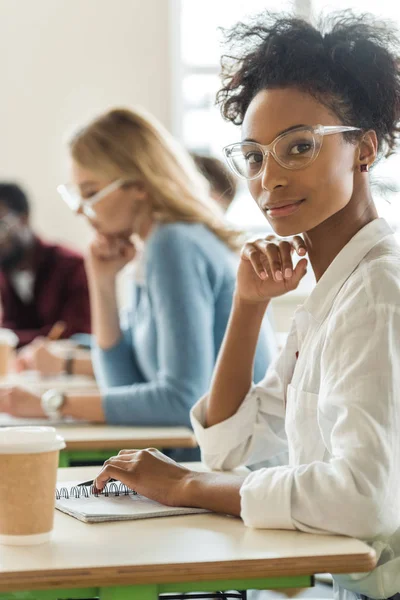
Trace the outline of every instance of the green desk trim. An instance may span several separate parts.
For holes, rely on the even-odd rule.
[[[65,450],[60,452],[59,463],[59,468],[66,468],[71,466],[71,462],[87,463],[89,464],[95,461],[98,462],[103,462],[112,456],[117,455],[120,449],[110,449],[106,450]]]
[[[313,576],[291,576],[289,577],[259,578],[206,581],[187,583],[177,583],[105,587],[99,588],[95,587],[70,589],[10,592],[0,593],[0,600],[65,600],[98,598],[102,600],[158,600],[159,594],[168,593],[206,592],[257,589],[261,590],[285,588],[303,588],[313,586]]]

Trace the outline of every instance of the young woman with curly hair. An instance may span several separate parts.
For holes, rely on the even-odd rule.
[[[242,141],[225,148],[227,160],[238,176],[247,180],[250,193],[278,236],[304,235],[294,241],[301,260],[293,267],[289,242],[273,243],[261,239],[245,246],[239,268],[233,309],[209,394],[192,408],[192,420],[206,464],[221,471],[267,459],[288,448],[290,464],[256,471],[243,478],[227,474],[197,474],[169,462],[154,451],[138,453],[127,451],[107,464],[96,481],[101,488],[108,477],[117,477],[143,494],[168,504],[197,506],[241,517],[247,527],[300,530],[306,532],[341,534],[366,540],[375,549],[379,563],[372,573],[335,577],[336,595],[341,598],[400,598],[400,249],[387,223],[378,217],[371,192],[369,171],[378,159],[395,151],[400,117],[400,84],[398,39],[390,27],[365,15],[357,18],[347,11],[318,28],[300,19],[266,15],[249,25],[239,24],[229,34],[235,51],[225,60],[224,83],[219,95],[224,117],[242,126]],[[306,252],[318,283],[307,300],[296,312],[285,348],[259,384],[252,384],[252,367],[261,324],[270,300],[296,288],[307,268]]]

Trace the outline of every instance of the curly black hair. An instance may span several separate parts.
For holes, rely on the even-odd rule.
[[[357,16],[349,10],[330,15],[316,27],[304,20],[291,16],[266,12],[247,23],[239,23],[225,33],[230,49],[230,53],[222,57],[222,86],[217,95],[223,117],[235,124],[241,124],[249,104],[258,92],[264,89],[294,87],[310,94],[335,114],[344,125],[357,126],[364,130],[376,130],[380,153],[389,156],[395,149],[400,129],[400,69],[398,32],[388,23],[367,14]]]

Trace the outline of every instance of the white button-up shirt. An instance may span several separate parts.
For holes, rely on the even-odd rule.
[[[236,413],[226,421],[204,429],[207,398],[203,398],[192,409],[192,423],[201,448],[203,461],[213,469],[228,470],[243,464],[254,464],[289,449],[289,465],[256,470],[246,478],[241,489],[241,517],[247,526],[256,528],[297,529],[305,532],[342,534],[365,540],[373,546],[379,558],[378,566],[370,573],[336,577],[337,581],[345,587],[373,598],[386,598],[400,591],[400,249],[387,223],[378,218],[360,230],[338,255],[321,278],[304,305],[297,309],[285,347],[259,384],[252,387]]]

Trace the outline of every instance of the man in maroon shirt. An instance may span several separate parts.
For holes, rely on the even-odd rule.
[[[20,347],[26,345],[39,336],[46,336],[57,321],[63,321],[66,327],[62,337],[67,338],[76,333],[90,333],[90,315],[88,290],[83,258],[78,254],[61,246],[45,243],[32,233],[29,222],[29,204],[26,196],[20,187],[12,183],[0,183],[0,291],[2,310],[2,327],[11,329],[18,335]]]

